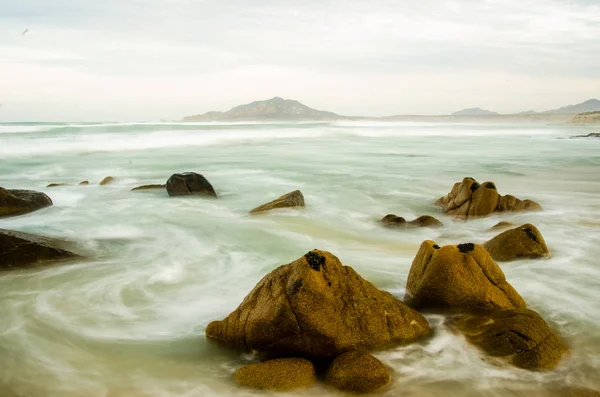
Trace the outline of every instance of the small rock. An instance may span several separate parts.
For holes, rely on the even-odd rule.
[[[250,211],[250,214],[254,214],[280,208],[304,207],[305,203],[303,195],[299,189],[294,191],[286,194],[268,203],[262,205]]]
[[[380,221],[384,226],[394,228],[426,227],[434,228],[444,226],[441,222],[432,216],[426,215],[421,216],[412,221],[408,222],[403,217],[397,216],[393,214],[388,214]]]
[[[89,185],[89,181],[85,180],[87,181],[83,181],[78,184],[80,185]]]
[[[484,244],[483,246],[491,255],[494,260],[499,261],[508,261],[523,258],[546,258],[550,257],[550,252],[539,230],[533,224],[525,224],[516,228],[508,230],[498,235]]]
[[[388,214],[382,218],[380,222],[385,226],[388,227],[399,227],[406,228],[407,223],[405,219],[394,214]]]
[[[327,383],[340,390],[357,393],[368,393],[379,389],[389,384],[391,380],[391,374],[389,370],[381,361],[369,354],[357,351],[351,351],[337,356],[327,370],[326,379]]]
[[[0,187],[0,218],[5,217],[27,214],[52,205],[52,201],[46,194],[39,192],[27,190],[10,190]]]
[[[514,226],[514,224],[510,222],[504,221],[502,221],[498,223],[490,228],[489,231],[493,231],[505,229],[509,227]]]
[[[156,189],[163,189],[167,186],[166,185],[156,184],[152,184],[148,185],[144,185],[133,188],[131,191],[149,190]]]
[[[213,187],[207,179],[203,175],[192,172],[187,172],[185,173],[172,175],[168,180],[166,184],[166,188],[169,196],[194,195],[203,195],[205,196],[218,197]]]
[[[102,180],[102,181],[98,184],[102,186],[105,185],[112,183],[114,181],[114,177],[110,176],[108,176],[103,179]]]
[[[64,186],[68,186],[68,184],[64,183],[52,183],[46,186],[48,188]]]
[[[441,227],[444,225],[439,220],[431,216],[427,215],[424,215],[419,217],[412,221],[408,222],[411,225],[421,227],[425,227],[434,228]]]
[[[308,360],[300,358],[284,358],[271,360],[264,362],[251,364],[243,367],[237,370],[234,375],[234,381],[239,385],[256,389],[276,391],[287,391],[302,388],[311,387],[316,381],[316,376],[315,369],[312,363]]]

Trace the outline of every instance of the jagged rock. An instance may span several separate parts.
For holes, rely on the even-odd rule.
[[[110,176],[108,176],[103,179],[102,180],[102,181],[98,184],[102,186],[105,185],[112,183],[114,181],[114,177]]]
[[[458,319],[455,323],[458,329],[465,333],[468,340],[492,356],[512,356],[513,365],[530,370],[553,369],[560,361],[562,356],[568,349],[564,343],[552,330],[539,314],[531,310],[522,308],[514,310],[491,313],[483,316],[468,316]]]
[[[234,381],[239,385],[256,389],[279,391],[287,391],[312,386],[316,381],[316,376],[315,369],[312,363],[308,360],[300,358],[283,358],[247,365],[237,370],[234,375]]]
[[[471,177],[465,177],[462,182],[456,183],[448,194],[440,198],[436,201],[436,205],[441,206],[448,215],[453,215],[458,218],[465,219],[487,216],[494,212],[534,210],[542,210],[542,207],[537,203],[530,200],[526,200],[522,201],[511,195],[501,196],[497,191],[496,185],[492,182],[487,182],[480,184]]]
[[[85,180],[87,181],[83,181],[78,184],[80,185],[89,185],[89,181]]]
[[[502,221],[498,223],[490,228],[489,231],[493,231],[506,229],[506,228],[514,226],[514,224],[510,222],[504,221]]]
[[[43,261],[66,259],[77,257],[77,255],[62,249],[55,246],[56,242],[51,239],[26,233],[0,229],[0,270],[7,270],[24,267],[36,264]]]
[[[453,310],[472,312],[488,312],[488,311],[520,308],[525,306],[525,301],[505,279],[505,275],[489,254],[482,246],[470,243],[440,247],[432,241],[423,242],[412,264],[407,281],[404,301],[411,307],[419,309],[439,308]]]
[[[156,189],[163,189],[167,186],[166,185],[156,184],[152,184],[148,185],[144,185],[133,188],[131,191],[149,190]]]
[[[292,263],[278,267],[260,281],[236,310],[223,320],[210,323],[206,330],[207,337],[222,344],[271,356],[298,356],[310,358],[333,358],[346,351],[379,348],[392,344],[409,343],[430,332],[429,325],[423,316],[405,305],[387,292],[379,290],[361,277],[350,267],[342,265],[338,258],[325,251],[313,250]]]
[[[254,214],[280,208],[304,207],[305,203],[303,195],[299,189],[294,191],[286,194],[268,203],[262,205],[250,211],[250,214]]]
[[[0,218],[3,217],[15,216],[30,213],[53,204],[51,199],[46,194],[39,192],[27,190],[10,190],[0,187]]]
[[[52,183],[45,186],[48,188],[64,186],[68,186],[68,184],[64,183]]]
[[[169,196],[194,195],[202,195],[216,197],[218,197],[213,187],[207,179],[203,175],[192,172],[187,172],[185,173],[172,175],[168,180],[166,184],[166,188]]]
[[[384,226],[394,228],[426,227],[433,228],[438,227],[442,227],[443,225],[440,221],[433,217],[428,215],[421,216],[412,221],[408,222],[402,217],[397,216],[393,214],[389,214],[381,219],[381,222]]]
[[[503,232],[487,242],[483,246],[491,255],[494,260],[499,261],[508,261],[521,258],[533,258],[550,257],[550,252],[539,230],[533,224],[525,224],[516,228]]]
[[[369,354],[357,351],[353,351],[342,354],[334,359],[327,371],[326,378],[327,383],[336,388],[345,391],[357,393],[369,393],[381,388],[389,384],[391,380],[391,375],[390,371],[381,361]]]

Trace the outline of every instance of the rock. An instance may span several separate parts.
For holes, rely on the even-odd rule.
[[[505,221],[501,221],[489,229],[489,231],[493,231],[505,229],[509,227],[514,226],[514,224],[510,222]]]
[[[378,289],[358,275],[351,267],[345,266],[333,255],[326,251],[313,250],[292,263],[278,267],[260,281],[236,310],[223,320],[210,323],[206,330],[207,338],[228,346],[253,351],[266,356],[298,356],[310,358],[333,358],[346,351],[379,348],[394,344],[409,343],[431,332],[428,323],[422,315],[408,307],[389,293]]]
[[[46,186],[48,188],[64,186],[68,186],[68,184],[64,183],[52,183]]]
[[[513,364],[524,369],[535,370],[552,369],[556,367],[560,361],[562,356],[568,349],[564,343],[552,330],[539,314],[531,310],[523,308],[519,309],[492,313],[484,316],[467,316],[456,321],[457,328],[466,334],[468,340],[492,356],[512,356]]]
[[[243,367],[237,370],[234,375],[234,381],[239,385],[256,389],[279,391],[287,391],[300,388],[311,387],[316,381],[316,376],[315,369],[312,363],[308,360],[300,358],[284,358],[271,360],[264,362],[251,364]]]
[[[499,261],[508,261],[523,258],[546,258],[550,257],[550,252],[539,230],[533,224],[525,224],[516,228],[503,232],[487,242],[483,246],[491,255],[494,260]]]
[[[424,241],[421,246],[412,264],[407,281],[404,301],[410,306],[417,309],[425,309],[436,308],[472,312],[486,312],[494,310],[500,310],[520,308],[525,306],[525,301],[505,279],[505,275],[489,254],[482,246],[470,243],[440,247],[432,241]]]
[[[262,205],[250,211],[250,214],[254,214],[279,208],[305,207],[305,203],[303,195],[299,189],[294,191],[286,194],[268,203]]]
[[[89,185],[89,181],[85,180],[87,181],[83,181],[78,184],[80,185]]]
[[[402,217],[397,216],[393,214],[389,214],[380,220],[382,224],[387,227],[398,228],[421,227],[428,227],[432,228],[444,226],[441,222],[435,218],[427,215],[421,216],[412,221],[408,222]]]
[[[103,179],[102,180],[102,181],[98,184],[102,186],[105,185],[112,183],[114,181],[114,177],[110,176],[108,176]]]
[[[553,397],[600,397],[600,391],[596,390],[578,387],[572,387],[561,385],[552,385],[553,387],[548,390],[548,396]]]
[[[487,216],[495,212],[512,211],[529,211],[542,210],[542,207],[537,203],[530,200],[520,200],[511,195],[501,196],[497,191],[496,185],[492,182],[487,182],[480,184],[471,177],[465,177],[462,182],[456,183],[448,194],[438,199],[435,204],[442,207],[445,213],[461,219],[467,219]]]
[[[50,239],[30,234],[2,229],[0,229],[0,270],[7,270],[34,265],[42,261],[46,261],[73,258],[78,256],[55,246],[56,242]]]
[[[42,208],[53,205],[52,201],[46,194],[39,192],[27,190],[10,190],[0,187],[0,217],[16,216],[36,211]]]
[[[172,175],[168,180],[166,184],[166,188],[169,196],[194,195],[202,195],[216,197],[218,197],[213,187],[207,179],[202,175],[192,172],[187,172],[185,173]]]
[[[570,139],[583,138],[600,138],[600,133],[590,133],[586,135],[575,135],[570,137]],[[600,119],[600,112],[596,112],[598,113],[597,118]]]
[[[156,189],[163,189],[167,186],[165,185],[155,184],[152,184],[148,185],[144,185],[133,188],[131,191],[149,190]]]
[[[342,354],[335,358],[327,370],[326,379],[327,383],[340,390],[357,393],[369,393],[381,388],[389,384],[391,380],[391,374],[389,370],[381,361],[369,354],[357,351],[353,351]]]

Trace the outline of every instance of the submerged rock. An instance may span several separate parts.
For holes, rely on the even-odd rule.
[[[483,246],[491,255],[494,260],[499,261],[508,261],[523,258],[535,258],[550,257],[550,252],[539,230],[533,224],[525,224],[516,228],[503,232],[487,242]]]
[[[357,393],[368,393],[379,389],[389,384],[391,380],[391,375],[390,371],[381,361],[369,354],[357,351],[353,351],[342,354],[334,359],[327,371],[326,378],[327,383],[336,388],[345,391]]]
[[[10,190],[0,187],[0,218],[3,217],[15,216],[30,213],[53,204],[51,199],[46,194],[39,192],[27,190]]]
[[[166,185],[156,184],[151,184],[149,185],[144,185],[133,188],[131,191],[149,190],[158,189],[165,189]]]
[[[20,232],[0,229],[0,270],[7,270],[24,267],[36,264],[43,261],[66,259],[77,257],[77,255],[68,251],[62,249],[55,246],[55,242],[48,238]]]
[[[105,185],[112,183],[114,181],[114,177],[110,176],[108,176],[103,179],[102,180],[102,181],[98,184],[102,186]]]
[[[274,209],[285,208],[300,207],[304,207],[305,203],[303,195],[299,189],[294,191],[286,194],[268,203],[262,205],[250,211],[250,214],[254,214],[267,211]]]
[[[437,308],[470,312],[486,312],[490,311],[521,308],[525,306],[525,301],[505,279],[505,275],[489,254],[482,246],[470,243],[440,247],[432,241],[424,241],[421,246],[412,264],[407,281],[404,301],[411,307],[419,309],[430,309]]]
[[[393,214],[389,214],[382,218],[381,222],[385,227],[399,228],[422,227],[430,227],[428,228],[442,227],[443,225],[439,220],[433,217],[428,215],[424,215],[419,217],[412,221],[408,222],[402,217],[397,216]]]
[[[171,175],[166,184],[166,188],[169,196],[194,195],[203,195],[205,196],[218,197],[213,187],[207,179],[203,175],[192,172],[188,172],[184,173]]]
[[[247,365],[237,370],[234,375],[234,381],[239,385],[256,389],[279,391],[286,391],[313,386],[316,381],[316,376],[315,369],[312,363],[308,360],[300,358],[283,358]]]
[[[442,207],[445,213],[455,216],[462,219],[466,219],[487,216],[495,212],[511,211],[542,210],[542,207],[537,203],[530,200],[521,200],[511,195],[501,196],[497,191],[496,185],[492,182],[487,182],[480,184],[471,177],[465,177],[462,182],[456,183],[448,194],[438,199],[435,204]]]
[[[86,180],[81,182],[80,181],[79,185],[89,185],[89,181]]]
[[[531,310],[522,308],[514,310],[491,313],[484,316],[469,316],[461,318],[456,322],[457,328],[466,334],[468,340],[492,356],[512,356],[513,364],[524,369],[535,370],[552,369],[556,367],[564,354],[568,349],[564,343],[552,330],[539,314]]]
[[[68,184],[64,183],[52,183],[45,186],[48,188],[64,186],[68,186]]]
[[[252,350],[267,356],[298,356],[310,358],[333,358],[344,352],[352,350],[381,348],[391,344],[409,343],[430,332],[429,324],[422,315],[410,308],[387,292],[379,290],[349,267],[342,264],[337,257],[325,251],[313,250],[292,263],[278,267],[260,281],[236,310],[223,320],[210,323],[206,330],[207,337],[222,344],[246,350]]]
[[[495,225],[490,228],[489,231],[493,231],[506,229],[510,227],[514,226],[514,224],[510,222],[504,221],[500,221],[502,222],[499,222]]]

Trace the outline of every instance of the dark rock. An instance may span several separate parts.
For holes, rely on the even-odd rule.
[[[305,203],[303,195],[299,189],[294,191],[286,194],[268,203],[262,205],[252,210],[250,213],[254,214],[271,210],[276,209],[283,208],[304,207]]]
[[[255,389],[277,391],[286,391],[313,386],[316,381],[316,373],[313,364],[308,360],[300,358],[281,358],[248,365],[241,368],[236,371],[233,378],[238,385]]]
[[[52,183],[46,186],[48,188],[64,186],[68,186],[68,184],[64,183]]]
[[[550,257],[550,252],[540,232],[534,225],[529,224],[525,224],[516,228],[508,230],[498,235],[484,244],[483,247],[490,253],[494,260],[499,261],[507,261],[524,258],[546,258]]]
[[[0,229],[0,270],[8,270],[36,265],[40,262],[54,260],[71,259],[77,257],[77,255],[57,247],[57,242],[51,239],[30,234],[2,229]]]
[[[459,244],[457,247],[461,253],[468,253],[474,250],[475,249],[475,245],[472,243],[462,243],[464,244]]]
[[[0,218],[2,217],[15,216],[30,213],[53,204],[51,199],[46,194],[39,192],[27,190],[10,190],[0,187]]]
[[[412,221],[408,222],[402,217],[397,216],[393,214],[389,214],[384,217],[380,221],[384,226],[392,228],[404,228],[402,229],[413,227],[428,227],[433,228],[438,227],[442,227],[443,225],[440,221],[433,217],[428,215],[421,216]]]
[[[327,383],[340,390],[357,393],[369,393],[379,389],[389,384],[391,380],[391,375],[390,371],[381,361],[369,354],[357,351],[353,351],[342,354],[334,359],[327,371],[326,378]]]
[[[169,196],[196,195],[200,195],[214,197],[218,197],[213,187],[207,179],[203,175],[192,172],[187,172],[185,173],[172,175],[168,180],[166,184],[166,188]]]
[[[133,188],[131,191],[149,190],[158,189],[163,189],[167,186],[165,185],[155,184],[152,184],[148,185],[144,185]]]
[[[206,330],[207,338],[228,346],[256,352],[262,355],[278,357],[300,356],[310,358],[333,358],[349,350],[382,348],[392,344],[409,343],[430,332],[429,325],[423,316],[405,305],[387,292],[379,290],[361,277],[350,267],[342,265],[338,258],[325,251],[314,250],[311,254],[306,255],[291,263],[277,268],[260,281],[236,310],[223,320],[210,323]],[[318,262],[320,271],[314,271]]]
[[[570,139],[583,138],[600,138],[600,133],[590,133],[586,135],[579,135],[571,136]]]

